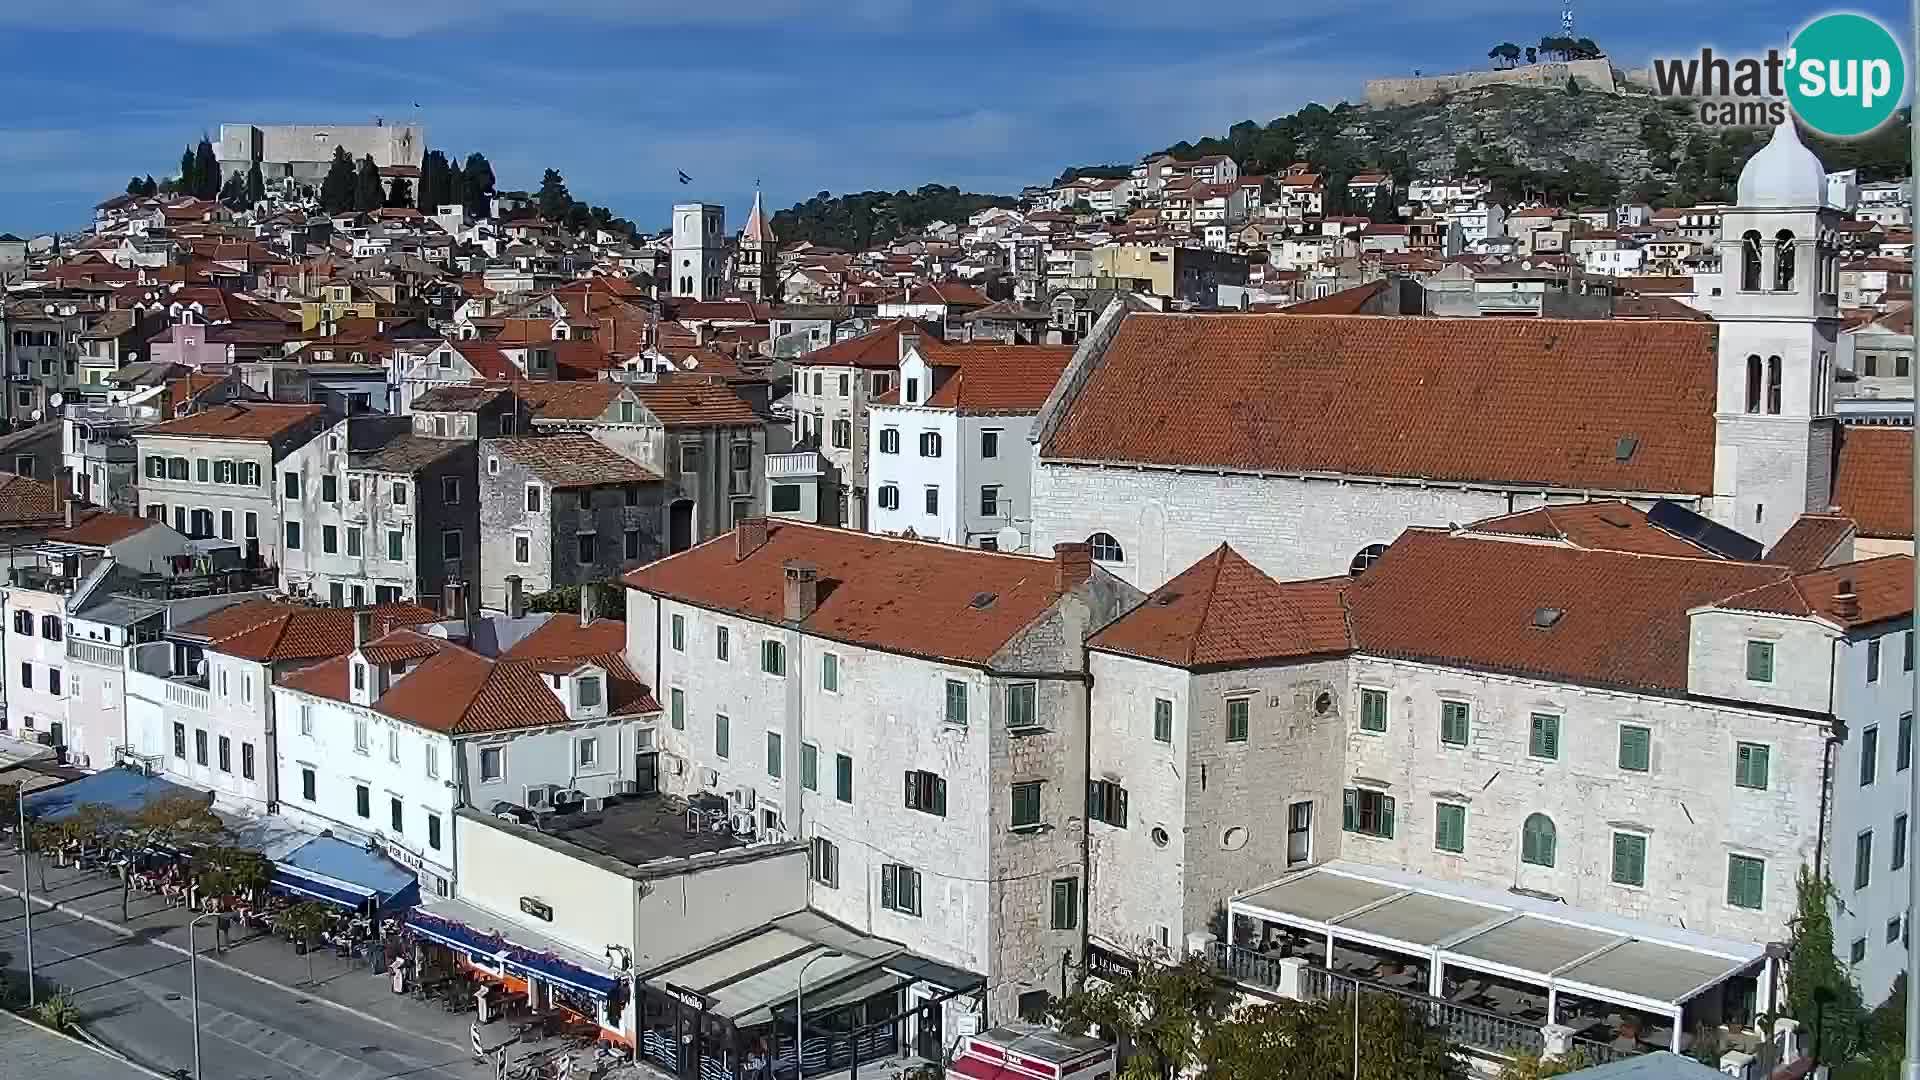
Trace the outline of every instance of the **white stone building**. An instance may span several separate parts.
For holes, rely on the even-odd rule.
[[[819,522],[865,529],[868,498],[870,403],[892,391],[900,362],[912,342],[941,336],[934,326],[904,318],[886,322],[858,336],[847,338],[795,358],[791,395],[794,440],[797,446],[817,448],[828,469],[821,483]]]
[[[193,538],[217,538],[240,546],[250,563],[277,567],[285,538],[278,489],[280,463],[313,438],[330,420],[322,406],[232,402],[210,406],[186,416],[137,429],[133,436],[142,465],[138,487],[143,516],[169,521],[175,530]]]
[[[1063,957],[1077,958],[1082,940],[1086,700],[1080,640],[1139,596],[1070,546],[1051,561],[753,518],[727,536],[628,574],[629,661],[661,687],[668,719],[660,734],[663,788],[678,794],[724,793],[745,827],[808,840],[814,851],[811,907],[853,927],[990,980],[990,1013],[1003,1016],[1062,990]]]
[[[671,246],[670,296],[702,302],[723,299],[726,278],[727,242],[724,225],[725,208],[717,204],[686,203],[674,205]]]
[[[923,338],[907,346],[892,390],[871,405],[868,428],[869,504],[866,517],[868,530],[999,550],[1030,551],[1032,423],[1073,352],[1070,347],[978,344],[954,345]],[[1001,546],[1009,528],[1019,533],[1019,546]]]

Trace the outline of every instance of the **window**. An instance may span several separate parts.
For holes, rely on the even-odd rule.
[[[968,722],[968,690],[966,682],[947,678],[944,684],[944,708],[943,719],[946,724],[965,727]]]
[[[1890,869],[1897,871],[1903,868],[1906,861],[1908,837],[1908,814],[1902,813],[1895,816],[1893,823],[1891,862]]]
[[[390,561],[403,561],[403,532],[399,530],[389,530],[387,534],[387,556]]]
[[[938,432],[923,432],[919,438],[919,455],[924,458],[940,458],[942,449],[941,436]]]
[[[899,453],[900,432],[897,428],[888,427],[881,430],[879,434],[879,450],[880,454],[894,455]]]
[[[1769,746],[1743,742],[1736,745],[1736,786],[1758,790],[1766,790],[1769,782]]]
[[[1087,785],[1087,817],[1093,821],[1103,821],[1117,828],[1127,828],[1127,788],[1123,788],[1111,780],[1088,780]]]
[[[207,766],[209,762],[209,742],[207,730],[201,729],[196,729],[194,734],[195,754],[195,763],[201,766]]]
[[[426,818],[427,828],[427,840],[429,848],[433,850],[440,850],[442,846],[441,831],[441,820],[439,815],[429,813]]]
[[[363,529],[354,527],[346,530],[346,555],[353,557],[362,556],[363,536]]]
[[[670,636],[671,648],[675,651],[685,651],[685,623],[684,616],[676,613],[670,616]]]
[[[250,780],[254,779],[255,769],[255,749],[253,743],[243,743],[241,749],[242,779]]]
[[[1746,647],[1746,677],[1750,682],[1769,683],[1773,681],[1774,661],[1774,646],[1773,642],[1749,640]]]
[[[1173,735],[1173,703],[1168,699],[1156,698],[1154,702],[1153,727],[1153,738],[1158,742],[1171,744]]]
[[[173,726],[173,736],[174,756],[185,761],[187,752],[186,745],[186,730],[183,723],[175,722]]]
[[[1647,772],[1650,768],[1650,729],[1642,726],[1622,725],[1619,730],[1618,761],[1619,768],[1626,771]]]
[[[330,525],[324,525],[322,529],[322,553],[331,554],[337,553],[338,547],[338,531],[336,526]]]
[[[462,552],[462,531],[457,529],[441,531],[443,559],[450,561],[460,559]]]
[[[591,565],[595,562],[596,542],[596,534],[589,532],[582,532],[577,535],[577,560],[582,565]]]
[[[1529,755],[1533,757],[1548,760],[1556,760],[1558,756],[1558,748],[1560,717],[1551,714],[1535,713],[1531,715],[1530,726]]]
[[[1226,742],[1243,742],[1248,740],[1250,725],[1249,720],[1251,697],[1242,697],[1229,698],[1226,702]]]
[[[305,801],[311,802],[316,801],[317,787],[317,780],[316,771],[309,766],[301,769],[301,780],[302,796]]]
[[[1903,929],[1904,917],[1895,917],[1888,920],[1886,926],[1886,942],[1890,944],[1901,938]]]
[[[480,773],[482,782],[498,781],[504,779],[504,747],[483,747],[480,752]]]
[[[426,777],[430,779],[438,779],[440,775],[440,768],[438,746],[432,743],[427,743],[424,747],[424,767]]]
[[[835,764],[835,800],[850,804],[853,800],[854,760],[850,755],[836,753]]]
[[[1077,878],[1055,879],[1051,886],[1052,912],[1051,928],[1055,930],[1069,930],[1076,929],[1078,925],[1079,885]]]
[[[884,864],[881,868],[881,907],[914,917],[921,915],[921,897],[922,881],[920,872],[912,868],[895,864]]]
[[[1453,853],[1464,852],[1466,808],[1462,805],[1446,803],[1436,803],[1434,847],[1438,850]]]
[[[683,689],[676,687],[670,689],[670,705],[669,714],[671,727],[675,730],[685,730],[685,695]]]
[[[1014,732],[1034,729],[1039,726],[1037,715],[1037,683],[1018,683],[1007,687],[1007,727]]]
[[[1124,561],[1124,552],[1118,541],[1110,534],[1103,532],[1096,532],[1089,537],[1087,542],[1091,550],[1091,556],[1096,562],[1107,563],[1120,563]]]
[[[877,499],[879,507],[885,510],[897,510],[899,505],[899,488],[893,484],[884,484],[878,488]]]
[[[1468,744],[1470,724],[1470,707],[1466,702],[1442,701],[1442,709],[1440,739],[1442,743],[1447,745],[1464,746]]]
[[[362,480],[358,477],[348,477],[347,497],[350,502],[359,502],[362,498]]]
[[[1729,856],[1727,883],[1727,902],[1730,906],[1757,911],[1762,907],[1765,863],[1760,859],[1736,854]]]
[[[321,478],[322,482],[322,501],[329,503],[334,503],[338,501],[338,488],[337,477],[332,474],[323,474]]]
[[[355,790],[356,806],[356,813],[360,818],[369,819],[371,814],[370,795],[370,789],[365,784],[356,786]]]
[[[286,544],[287,550],[299,550],[301,546],[301,526],[299,521],[289,521],[285,523]]]
[[[1854,939],[1850,946],[1849,957],[1850,964],[1857,965],[1864,962],[1866,954],[1866,939],[1863,937]]]
[[[1361,693],[1360,710],[1360,730],[1378,733],[1386,732],[1388,725],[1388,696],[1385,690],[1371,689],[1363,689]]]
[[[301,478],[299,472],[289,471],[283,474],[283,492],[285,499],[296,500],[300,498],[301,490]],[[177,478],[186,479],[183,475]]]
[[[1915,646],[1914,631],[1910,630],[1903,633],[1903,671],[1910,672],[1914,670],[1914,654]]]
[[[408,488],[406,483],[402,481],[394,481],[391,490],[391,500],[393,505],[398,506],[408,505]]]
[[[939,511],[939,487],[934,485],[927,485],[924,490],[924,512],[928,515],[937,515]]]
[[[852,425],[850,420],[845,418],[837,418],[832,422],[831,432],[832,444],[835,448],[842,449],[850,448],[852,436]]]
[[[541,509],[542,489],[536,485],[528,485],[525,490],[525,506],[527,513],[537,512]]]
[[[454,476],[447,476],[442,478],[443,502],[447,505],[458,505],[461,497],[460,477]]]
[[[981,445],[980,456],[984,459],[997,459],[1000,434],[998,430],[986,430],[981,432]]]
[[[809,743],[803,743],[800,749],[800,762],[801,784],[804,789],[818,792],[818,747]]]
[[[831,692],[839,692],[839,657],[834,652],[822,653],[821,686],[824,691]]]
[[[398,835],[404,832],[403,823],[403,804],[399,798],[390,798],[390,820],[391,830]]]
[[[1042,781],[1027,781],[1012,784],[1010,788],[1011,802],[1010,826],[1016,830],[1037,828],[1041,824],[1042,816],[1041,799]]]
[[[770,510],[775,513],[788,513],[800,511],[802,500],[801,486],[792,484],[775,484],[770,489]]]
[[[999,499],[1000,487],[995,485],[985,485],[980,490],[980,515],[987,517],[997,516],[999,512]]]
[[[824,837],[816,837],[812,840],[809,855],[809,866],[812,880],[831,888],[837,888],[838,880],[838,855],[837,846]]]
[[[1878,725],[1868,727],[1863,730],[1860,752],[1860,786],[1870,786],[1875,782],[1877,770]]]
[[[947,785],[945,780],[936,774],[922,770],[914,770],[905,772],[904,793],[904,804],[906,808],[944,817],[947,811]]]
[[[1613,835],[1612,846],[1611,880],[1617,884],[1638,887],[1644,887],[1647,843],[1647,837],[1643,834],[1615,831]]]
[[[716,714],[715,721],[715,752],[716,756],[723,759],[730,756],[730,720],[726,714]]]
[[[1392,838],[1394,831],[1394,799],[1378,790],[1348,788],[1343,793],[1343,827],[1345,831],[1384,838]]]
[[[258,518],[255,512],[249,511],[244,513],[244,534],[246,539],[255,539],[259,536],[258,525]]]
[[[1522,837],[1522,861],[1528,864],[1550,867],[1555,866],[1557,837],[1557,831],[1553,820],[1544,814],[1534,813],[1523,822]]]
[[[784,678],[786,670],[784,643],[769,639],[762,642],[761,657],[763,673]]]
[[[370,743],[368,720],[365,716],[356,716],[354,720],[354,748],[356,752],[364,754],[368,752]],[[354,676],[357,690],[364,684],[365,667],[359,664],[354,664]]]
[[[313,732],[312,713],[311,706],[304,703],[300,705],[298,722],[299,734],[307,736],[311,736]]]
[[[217,747],[217,759],[218,767],[222,772],[232,773],[231,739],[223,735],[218,738]]]
[[[919,382],[918,378],[907,378],[904,382],[904,388],[903,399],[906,404],[916,404],[919,396],[918,392]]]
[[[1881,661],[1881,642],[1879,638],[1873,638],[1867,643],[1866,664],[1866,681],[1870,684],[1879,682]]]
[[[1907,770],[1911,766],[1913,715],[1909,713],[1901,716],[1899,720],[1898,737],[1896,748],[1896,772]]]

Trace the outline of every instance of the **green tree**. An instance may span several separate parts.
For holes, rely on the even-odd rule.
[[[439,206],[455,201],[451,196],[451,179],[450,168],[446,155],[441,150],[431,150],[424,155],[421,168],[422,172],[417,189],[417,204],[422,211],[430,214],[436,212]]]
[[[264,201],[266,197],[264,178],[259,161],[254,161],[250,165],[246,175],[246,194],[248,205],[251,207]]]
[[[313,959],[314,946],[319,935],[331,925],[334,919],[333,910],[326,905],[317,901],[306,901],[283,909],[276,918],[274,927],[277,932],[286,936],[291,940],[304,944],[310,985],[314,982]]]
[[[214,845],[195,852],[193,859],[194,882],[201,898],[221,901],[222,907],[235,900],[246,899],[267,886],[272,877],[272,864],[260,853],[230,846]]]
[[[137,196],[142,194],[142,180],[139,175],[135,175],[130,178],[125,190],[125,194]]]
[[[109,820],[116,844],[126,850],[139,851],[156,848],[179,851],[216,845],[227,836],[227,826],[211,809],[211,796],[182,794],[162,797],[151,801],[130,815],[111,814]],[[122,912],[124,921],[130,900],[131,873],[122,876]]]
[[[1351,1077],[1357,1053],[1359,1080],[1465,1080],[1467,1073],[1457,1058],[1455,1045],[1413,1007],[1387,994],[1364,994],[1359,1002],[1357,1018],[1353,1000],[1290,1001],[1240,1008],[1214,1025],[1204,1040],[1201,1055],[1210,1080],[1267,1080],[1272,1077]]]
[[[149,174],[144,177],[142,184],[142,189],[139,194],[146,196],[154,196],[158,191],[158,185],[152,175]]]
[[[1596,1062],[1590,1061],[1584,1051],[1576,1050],[1559,1058],[1548,1060],[1536,1054],[1522,1054],[1509,1061],[1501,1070],[1498,1080],[1545,1080],[1591,1067]]]
[[[195,187],[192,193],[196,198],[213,199],[218,195],[221,183],[221,169],[209,138],[204,134],[194,153],[194,173]]]
[[[1538,48],[1533,46],[1527,46],[1524,51],[1525,61],[1528,65],[1532,65],[1538,61]]]
[[[388,186],[384,205],[391,208],[403,208],[412,206],[414,202],[414,193],[411,184],[407,178],[395,176]]]
[[[228,177],[219,194],[219,202],[233,209],[244,209],[250,205],[247,197],[246,180],[243,174],[236,172]]]
[[[1802,866],[1796,885],[1797,909],[1791,921],[1787,983],[1786,1010],[1821,1047],[1823,1060],[1846,1060],[1855,1047],[1861,1009],[1860,992],[1836,956],[1830,909],[1834,891],[1830,882]]]
[[[573,203],[562,174],[555,169],[549,168],[544,171],[536,199],[537,207],[542,218],[556,222],[564,220]]]
[[[1120,1073],[1118,1080],[1169,1080],[1199,1068],[1208,1034],[1231,1011],[1233,995],[1223,986],[1204,957],[1193,956],[1171,965],[1144,959],[1135,975],[1122,981],[1092,983],[1052,1004],[1049,1016],[1067,1033],[1081,1034],[1095,1028],[1136,1051]]]
[[[180,194],[192,197],[198,187],[198,181],[196,175],[196,157],[193,149],[190,145],[183,152],[180,163],[180,176],[176,190]]]
[[[354,161],[343,146],[336,145],[328,170],[322,182],[320,197],[322,208],[329,213],[339,213],[353,208],[356,179]]]
[[[467,206],[470,214],[477,219],[490,216],[490,200],[495,191],[496,177],[488,159],[477,151],[468,155],[463,172],[463,180]]]
[[[1580,86],[1574,77],[1569,76],[1565,86],[1565,93],[1569,96],[1578,96],[1581,92]]]
[[[379,209],[384,204],[385,190],[378,169],[371,156],[367,155],[360,160],[355,174],[352,209],[363,212]]]

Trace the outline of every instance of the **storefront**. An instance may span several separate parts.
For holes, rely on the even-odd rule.
[[[274,860],[271,889],[301,899],[322,901],[358,914],[401,910],[417,902],[419,893],[416,875],[380,854],[330,836],[316,836]]]
[[[524,994],[530,1010],[538,1014],[554,1010],[598,1026],[603,1039],[630,1045],[626,1029],[627,977],[614,960],[595,956],[521,927],[470,904],[455,900],[438,900],[409,912],[405,924],[420,948],[438,950],[462,969],[515,994]]]

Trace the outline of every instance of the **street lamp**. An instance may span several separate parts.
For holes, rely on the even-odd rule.
[[[828,949],[813,956],[804,963],[798,974],[795,999],[796,1009],[796,1080],[801,1080],[804,1076],[803,1048],[804,1040],[803,1017],[803,996],[806,971],[814,963],[822,959],[839,958],[845,955],[838,950]]]
[[[195,934],[198,924],[205,919],[219,917],[217,912],[204,912],[189,921],[190,992],[192,1011],[194,1080],[203,1080],[201,1057],[201,1029],[199,1013],[199,1000],[197,977],[197,947],[195,941]]]
[[[31,921],[30,876],[28,857],[28,836],[24,811],[26,793],[24,780],[15,789],[18,823],[17,845],[19,853],[21,873],[21,896],[23,904],[23,925],[25,941],[25,960],[27,979],[28,1004],[31,1009],[36,1003],[36,996]]]

